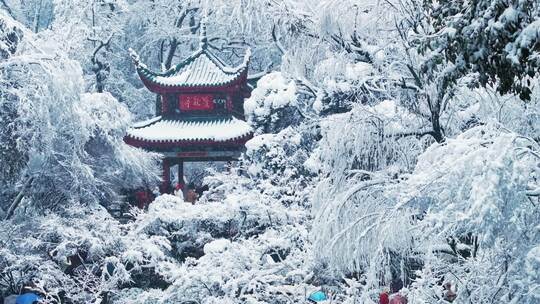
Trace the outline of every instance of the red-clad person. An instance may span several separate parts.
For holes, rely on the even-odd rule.
[[[444,299],[449,302],[453,302],[457,297],[455,286],[452,285],[452,282],[447,281],[443,286],[444,291],[443,296]]]
[[[386,289],[382,291],[379,296],[379,304],[389,304],[389,296],[388,289],[387,291]]]
[[[406,296],[399,293],[398,293],[394,295],[393,295],[392,299],[391,299],[389,304],[407,304],[408,302]]]
[[[143,209],[147,206],[149,202],[149,198],[148,193],[146,190],[142,189],[135,193],[136,201],[137,206],[141,209]]]

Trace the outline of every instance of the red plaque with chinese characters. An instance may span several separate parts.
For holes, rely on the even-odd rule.
[[[189,95],[180,95],[179,100],[179,107],[181,111],[205,111],[214,110],[213,94],[191,94]]]

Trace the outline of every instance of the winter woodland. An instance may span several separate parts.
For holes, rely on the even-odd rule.
[[[0,0],[0,298],[16,294],[30,282],[43,293],[42,303],[306,303],[310,294],[321,289],[328,297],[326,303],[379,303],[379,294],[387,289],[404,295],[412,304],[459,303],[540,303],[540,2],[534,0],[155,0]],[[159,185],[161,155],[126,145],[122,138],[133,123],[155,116],[157,97],[142,85],[128,50],[133,48],[151,69],[166,71],[198,48],[202,20],[206,22],[209,46],[231,65],[240,65],[248,48],[252,51],[248,78],[254,89],[244,103],[245,117],[255,134],[239,160],[231,164],[198,164],[186,169],[188,179],[209,187],[193,205],[174,195],[161,194],[144,210],[128,204],[129,192]]]

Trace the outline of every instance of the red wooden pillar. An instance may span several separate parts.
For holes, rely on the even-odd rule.
[[[161,193],[169,193],[170,191],[170,161],[167,159],[163,159],[162,165],[163,167],[163,172],[161,189]]]
[[[184,164],[182,160],[181,159],[178,163],[178,183],[181,185],[182,189],[185,189],[184,172]]]
[[[233,110],[233,100],[231,94],[227,94],[226,103],[226,108],[228,112],[232,112]]]
[[[164,94],[163,95],[159,95],[161,96],[161,100],[162,112],[160,115],[164,115],[168,114],[169,110],[169,97]]]

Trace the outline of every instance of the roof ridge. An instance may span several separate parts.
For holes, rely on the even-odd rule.
[[[232,67],[212,51],[206,48],[199,47],[199,49],[183,60],[166,71],[162,72],[154,72],[141,62],[137,54],[132,49],[130,52],[139,74],[142,79],[149,81],[163,87],[194,87],[217,86],[229,84],[239,79],[247,70],[251,55],[250,48],[247,49],[242,63],[236,67]]]
[[[208,49],[203,49],[203,53],[212,61],[223,71],[226,72],[222,69],[224,68],[231,67],[220,58]]]
[[[175,65],[165,72],[160,75],[157,74],[159,73],[153,73],[159,76],[170,76],[175,74],[181,69],[191,63],[203,54],[203,49],[199,48],[198,50],[190,55],[180,62]]]

